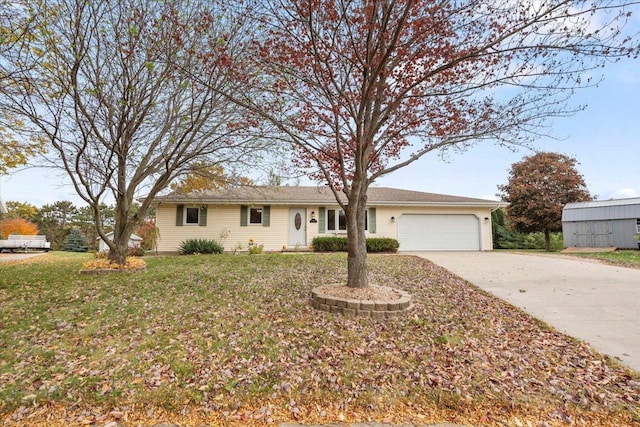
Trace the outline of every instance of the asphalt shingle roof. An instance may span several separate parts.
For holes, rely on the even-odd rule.
[[[200,191],[187,194],[170,194],[156,197],[154,201],[162,203],[198,203],[221,204],[276,204],[287,205],[296,204],[301,205],[336,204],[335,196],[327,186],[243,186],[216,190]],[[499,202],[488,200],[423,192],[382,187],[369,187],[367,194],[368,205],[424,205],[497,207],[503,205]]]

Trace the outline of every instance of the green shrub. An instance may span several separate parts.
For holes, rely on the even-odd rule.
[[[224,248],[218,243],[214,240],[200,239],[189,239],[182,242],[179,247],[179,253],[183,255],[192,254],[219,254],[223,253]]]
[[[371,253],[382,252],[397,252],[399,247],[399,243],[396,239],[388,238],[367,238],[366,241],[367,248],[367,252]]]
[[[342,252],[347,251],[347,237],[330,236],[332,237],[315,237],[312,242],[313,250],[317,252]]]
[[[248,254],[252,255],[257,254],[262,254],[263,252],[263,245],[250,245],[248,248]]]
[[[509,232],[500,236],[497,242],[494,242],[494,246],[498,249],[545,249],[544,232],[527,233]],[[559,251],[563,249],[563,237],[561,232],[552,232],[550,235],[551,250],[555,251]]]
[[[492,212],[493,245],[494,249],[545,249],[544,232],[523,233],[512,231],[509,228],[505,210],[502,208]],[[561,251],[564,247],[562,232],[552,232],[550,235],[550,242],[552,251]]]
[[[330,236],[332,237],[315,237],[312,242],[313,250],[317,252],[343,252],[347,251],[347,237]],[[389,238],[366,238],[367,252],[371,253],[380,252],[397,252],[400,243],[395,239]]]

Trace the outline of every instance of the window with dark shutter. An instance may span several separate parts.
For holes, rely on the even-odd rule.
[[[182,226],[183,224],[184,209],[184,205],[177,205],[176,212],[176,226]]]
[[[207,206],[204,206],[204,205],[200,207],[199,220],[199,225],[202,226],[206,226],[207,224],[207,215],[208,211]]]
[[[326,231],[326,209],[325,207],[321,207],[319,208],[318,227],[318,233],[323,235]]]
[[[248,224],[248,207],[244,205],[243,204],[240,208],[240,226],[247,226]]]

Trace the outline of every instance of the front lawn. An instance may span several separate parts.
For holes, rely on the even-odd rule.
[[[114,420],[124,426],[174,422],[184,425],[275,424],[282,422],[320,423],[368,421],[425,424],[440,422],[476,425],[563,425],[573,422],[586,425],[633,425],[640,420],[640,376],[615,364],[586,345],[561,334],[425,260],[399,255],[369,255],[370,284],[393,286],[410,292],[414,299],[414,308],[404,317],[382,320],[344,317],[313,310],[307,304],[312,287],[346,280],[345,254],[216,255],[148,258],[148,271],[100,276],[81,275],[77,272],[90,255],[52,253],[25,262],[0,262],[0,423],[19,425],[104,425]]]
[[[617,251],[585,253],[576,252],[566,253],[566,255],[598,260],[608,264],[621,266],[631,268],[640,268],[640,251],[636,250],[615,250]]]

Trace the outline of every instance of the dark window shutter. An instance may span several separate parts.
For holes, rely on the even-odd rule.
[[[207,210],[208,212],[207,206],[204,206],[204,205],[200,207],[199,218],[199,226],[206,226],[207,224]]]
[[[176,214],[176,226],[182,226],[183,224],[184,209],[184,205],[177,205]]]
[[[376,208],[369,208],[368,211],[368,232],[371,233],[376,233]]]
[[[269,227],[270,225],[270,206],[263,206],[262,215],[262,223],[263,227]]]
[[[321,207],[319,208],[318,227],[318,232],[321,233],[325,233],[326,229],[325,230],[326,214],[326,209],[325,207]]]
[[[240,208],[240,225],[243,226],[247,226],[248,220],[248,208],[246,205],[242,205]]]

